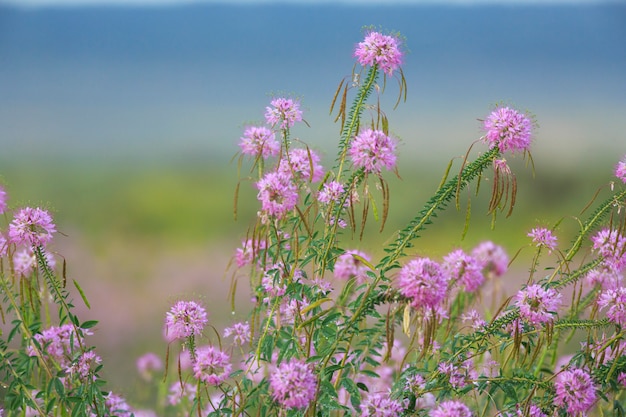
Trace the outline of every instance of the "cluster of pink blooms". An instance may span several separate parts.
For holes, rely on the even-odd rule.
[[[552,231],[546,228],[534,228],[526,235],[532,238],[533,242],[538,247],[544,247],[550,252],[556,248],[557,244],[557,240],[556,236],[552,232]]]
[[[400,48],[401,42],[397,36],[384,35],[378,32],[372,31],[365,36],[363,41],[357,44],[354,54],[361,66],[372,66],[376,65],[388,75],[391,76],[394,70],[398,69],[402,63],[403,53]]]
[[[230,360],[230,356],[226,353],[212,346],[204,346],[197,349],[195,362],[193,364],[193,371],[196,378],[208,384],[208,385],[217,386],[221,384],[229,377],[232,366]]]
[[[602,309],[608,309],[606,315],[608,319],[622,327],[626,326],[626,287],[620,287],[616,289],[609,289],[602,292],[599,296],[597,304]]]
[[[509,107],[497,107],[484,121],[484,129],[486,130],[485,141],[488,142],[491,148],[497,146],[501,152],[512,151],[510,152],[524,151],[528,150],[531,144],[532,132],[533,123],[529,117]]]
[[[290,177],[281,172],[268,172],[257,184],[258,191],[257,198],[261,203],[263,212],[278,219],[280,219],[287,213],[295,208],[299,197],[298,190],[296,186]]]
[[[243,136],[240,139],[240,143],[239,145],[243,154],[255,157],[261,157],[265,159],[269,158],[271,156],[278,156],[280,152],[280,143],[276,140],[274,132],[266,127],[260,127],[252,126],[245,129]]]
[[[232,326],[225,329],[224,332],[224,337],[233,337],[234,343],[239,346],[241,346],[250,341],[251,331],[250,326],[248,322],[243,322],[239,323],[236,323]]]
[[[446,256],[441,264],[429,258],[424,257],[411,260],[401,268],[396,281],[397,286],[401,294],[411,300],[411,305],[420,311],[427,312],[431,310],[440,311],[441,304],[445,299],[452,284],[455,283],[463,287],[465,291],[472,292],[477,291],[484,282],[486,276],[498,277],[505,273],[508,267],[508,256],[502,247],[487,240],[475,247],[469,255],[462,250],[455,250]]]
[[[393,139],[380,130],[366,129],[355,136],[350,145],[349,154],[356,169],[362,168],[369,173],[380,173],[384,167],[389,170],[394,168],[396,164],[396,159],[395,151],[396,145]]]
[[[614,173],[616,177],[626,184],[626,156],[624,156],[622,160],[619,161],[615,167],[615,169]]]
[[[63,368],[68,368],[71,364],[71,360],[76,352],[79,350],[82,337],[76,333],[74,327],[70,324],[66,324],[58,327],[53,326],[34,336],[40,347],[40,349],[47,356]],[[29,356],[37,356],[39,349],[29,345],[28,352]],[[84,329],[83,332],[88,334]]]
[[[302,112],[300,108],[299,102],[292,99],[282,98],[276,98],[271,101],[271,107],[266,107],[265,117],[268,124],[274,126],[279,125],[281,129],[287,129],[293,127],[296,122],[302,121]]]
[[[450,278],[441,267],[438,263],[428,258],[418,258],[410,261],[402,267],[398,275],[398,285],[400,289],[400,293],[411,300],[411,304],[416,310],[429,311],[432,309],[437,309],[439,305],[446,297]]]
[[[341,197],[345,191],[344,185],[337,181],[331,181],[324,183],[322,188],[318,194],[318,201],[324,204],[336,203],[340,202]],[[346,204],[349,204],[349,200],[346,200]]]
[[[310,365],[301,360],[293,358],[287,362],[281,363],[270,376],[270,388],[273,399],[280,405],[287,409],[302,409],[308,407],[315,397],[317,386],[317,379]]]
[[[27,207],[20,210],[14,217],[9,226],[8,236],[10,241],[15,244],[36,247],[44,247],[51,241],[56,230],[56,228],[49,213],[44,209]]]
[[[349,250],[338,257],[334,265],[334,276],[345,281],[354,277],[359,284],[366,282],[367,278],[367,273],[370,269],[360,260],[356,257],[358,256],[368,262],[372,259],[366,253],[356,250]]]
[[[170,311],[166,313],[166,336],[168,340],[184,339],[193,336],[199,336],[208,322],[206,310],[200,305],[193,301],[179,301],[171,307]]]
[[[593,244],[593,248],[603,259],[602,263],[619,272],[626,268],[626,237],[618,229],[612,229],[606,228],[595,234],[591,239]]]
[[[596,388],[591,376],[585,370],[574,368],[576,369],[566,370],[558,374],[555,384],[556,395],[553,403],[558,406],[566,409],[568,413],[573,414],[585,413],[591,408],[597,399]]]
[[[365,400],[360,405],[361,417],[395,417],[402,414],[405,407],[400,401],[391,399],[388,393],[373,392],[375,393],[369,393]]]
[[[67,372],[71,375],[75,375],[82,381],[88,381],[88,379],[95,380],[95,376],[94,373],[99,365],[101,364],[102,360],[93,350],[83,353],[72,365],[67,368]]]
[[[280,161],[277,170],[277,172],[281,174],[286,178],[291,178],[296,181],[317,182],[321,180],[324,174],[324,168],[319,164],[320,158],[313,150],[301,148],[296,148],[290,150]]]
[[[472,417],[472,413],[470,409],[463,403],[456,400],[442,401],[437,407],[430,412],[429,417]]]
[[[140,375],[144,380],[148,381],[152,380],[153,374],[157,371],[163,370],[163,363],[158,355],[152,352],[148,352],[137,359],[136,364],[137,369]]]
[[[483,272],[484,266],[478,258],[469,255],[459,248],[444,257],[443,264],[444,271],[449,275],[451,279],[461,284],[467,292],[475,292],[483,283],[485,279]]]
[[[515,304],[519,309],[520,317],[533,325],[538,325],[553,321],[555,315],[561,304],[561,294],[551,288],[546,289],[537,284],[532,284],[521,290],[517,294],[515,300]]]

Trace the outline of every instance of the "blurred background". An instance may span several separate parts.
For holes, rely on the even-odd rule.
[[[233,218],[234,193],[238,181],[237,144],[247,122],[263,121],[264,110],[274,93],[300,97],[309,127],[299,126],[293,133],[332,162],[339,129],[328,110],[338,83],[352,72],[354,46],[362,39],[362,26],[373,25],[405,36],[406,59],[403,67],[408,86],[408,99],[392,111],[398,91],[396,78],[388,78],[383,101],[393,135],[400,140],[400,179],[387,175],[391,185],[391,212],[386,231],[352,245],[373,253],[413,216],[435,190],[450,159],[460,158],[481,134],[480,121],[500,102],[534,114],[539,125],[532,151],[535,169],[519,156],[509,158],[519,181],[516,212],[491,230],[485,213],[489,185],[472,199],[473,217],[466,239],[460,239],[465,212],[449,211],[417,250],[437,258],[456,247],[470,248],[479,240],[492,239],[505,246],[511,255],[529,243],[525,233],[537,224],[550,227],[565,215],[558,232],[564,246],[577,225],[574,219],[597,190],[611,180],[613,167],[626,151],[626,3],[619,1],[410,1],[278,2],[249,0],[245,2],[175,1],[0,0],[0,181],[8,192],[10,206],[39,205],[52,209],[60,232],[53,247],[68,261],[68,278],[79,280],[91,302],[91,311],[80,306],[82,318],[100,320],[93,339],[105,361],[106,378],[128,395],[135,385],[134,358],[147,351],[166,354],[161,335],[164,315],[173,301],[188,297],[204,301],[217,328],[245,318],[247,291],[240,289],[238,309],[231,315],[227,294],[232,272],[227,262],[244,237],[257,209],[253,183],[242,181],[238,221]]]

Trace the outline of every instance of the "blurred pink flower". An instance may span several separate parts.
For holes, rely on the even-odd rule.
[[[384,35],[378,32],[370,31],[365,37],[363,41],[359,42],[355,50],[354,55],[362,66],[371,66],[376,65],[388,75],[391,76],[394,70],[398,69],[402,62],[403,54],[400,48],[401,42],[397,36]]]
[[[9,226],[9,240],[18,245],[34,246],[35,247],[44,246],[52,240],[52,235],[57,231],[49,213],[44,209],[27,207],[22,209],[14,216],[13,220]]]
[[[396,159],[395,150],[396,146],[394,141],[382,131],[379,130],[365,129],[355,136],[350,145],[349,153],[353,163],[356,168],[362,168],[367,172],[380,173],[383,167],[389,170],[393,169],[396,164]]]
[[[278,141],[276,141],[274,132],[265,127],[260,127],[252,126],[245,129],[243,136],[240,139],[239,145],[243,154],[255,157],[262,157],[264,160],[271,156],[277,156],[280,152],[280,145]]]

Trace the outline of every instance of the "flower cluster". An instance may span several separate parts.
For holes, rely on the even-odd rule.
[[[526,115],[508,107],[497,107],[484,121],[484,129],[486,130],[485,141],[489,143],[490,147],[497,146],[501,152],[512,151],[510,152],[525,151],[529,149],[531,142],[533,124],[530,118]]]
[[[359,42],[355,50],[354,55],[362,66],[371,66],[376,65],[388,75],[391,76],[394,70],[398,69],[402,63],[403,53],[400,48],[401,42],[398,36],[384,35],[376,31],[372,31],[367,34],[362,42]]]
[[[317,379],[310,366],[302,361],[297,359],[291,359],[290,361],[281,363],[270,377],[270,387],[273,399],[284,408],[291,409],[302,409],[308,407],[311,402],[315,397],[315,393],[317,386]]]
[[[200,305],[193,301],[179,301],[174,305],[166,315],[166,335],[169,340],[184,339],[193,336],[199,336],[203,330],[208,321],[206,310]]]
[[[279,97],[281,98],[276,98],[271,101],[271,107],[266,107],[265,119],[267,123],[273,126],[278,125],[282,129],[287,129],[293,127],[296,122],[302,121],[302,112],[300,108],[299,102],[292,99],[285,98]]]
[[[566,370],[557,375],[555,385],[556,395],[554,401],[555,405],[565,408],[569,414],[585,413],[590,409],[597,399],[596,387],[590,375],[585,371],[581,369]]]
[[[626,184],[626,156],[624,156],[624,158],[618,162],[616,166],[615,167],[615,171],[614,172],[616,177]]]
[[[14,216],[13,220],[9,226],[9,240],[18,245],[23,245],[35,247],[45,247],[52,239],[53,235],[57,230],[50,215],[47,211],[40,208],[35,208],[27,207],[22,209]]]
[[[355,136],[350,146],[349,153],[355,168],[362,168],[369,173],[380,173],[384,167],[389,170],[394,169],[396,162],[395,147],[395,143],[390,137],[380,130],[366,129]]]
[[[520,313],[520,317],[524,319],[533,325],[537,325],[553,321],[554,316],[561,304],[561,294],[552,288],[546,289],[537,284],[533,284],[518,292],[515,299],[515,304],[519,309]]]
[[[271,156],[278,156],[280,152],[280,143],[276,140],[274,132],[266,127],[259,127],[253,126],[247,128],[240,140],[240,147],[243,154],[255,157],[261,157],[265,159],[269,158]]]
[[[556,248],[557,244],[557,239],[554,235],[551,230],[544,228],[533,228],[528,234],[527,236],[532,238],[537,247],[544,247],[550,252]]]
[[[367,272],[370,270],[368,266],[362,262],[359,258],[361,258],[370,263],[371,259],[365,252],[355,250],[348,250],[337,258],[334,267],[334,273],[337,278],[345,280],[355,278],[359,284],[367,281]]]

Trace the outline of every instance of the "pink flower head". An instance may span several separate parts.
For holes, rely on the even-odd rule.
[[[26,248],[22,248],[21,250],[16,251],[13,255],[13,262],[14,272],[16,276],[22,276],[27,277],[31,275],[34,270],[36,266],[36,260],[31,250]]]
[[[342,194],[346,191],[342,183],[335,181],[331,181],[323,184],[323,188],[319,191],[318,196],[318,201],[324,204],[329,204],[332,202],[338,203],[340,201]],[[346,200],[346,203],[349,204],[349,200]]]
[[[285,98],[277,98],[270,101],[273,107],[266,107],[265,117],[268,124],[274,126],[280,123],[280,128],[283,129],[291,128],[295,123],[302,120],[302,112],[300,108],[299,102]]]
[[[353,140],[350,146],[349,153],[353,163],[356,168],[362,168],[367,172],[380,173],[383,167],[389,170],[393,169],[396,163],[395,146],[395,142],[383,132],[379,130],[366,129],[360,132]]]
[[[262,205],[262,209],[265,213],[278,219],[282,218],[286,213],[295,208],[298,198],[298,192],[296,187],[289,177],[279,172],[269,172],[256,184],[259,191],[257,197]]]
[[[391,76],[394,70],[398,69],[402,63],[403,53],[400,48],[401,41],[398,36],[384,35],[378,32],[370,31],[365,37],[364,42],[359,42],[355,50],[354,54],[361,66],[371,66],[376,65],[388,75]]]
[[[103,360],[92,350],[83,353],[72,365],[68,367],[66,371],[71,375],[76,375],[79,380],[86,382],[90,380],[95,380],[95,376],[94,374],[96,370]]]
[[[452,252],[445,257],[442,265],[445,272],[450,275],[450,279],[454,280],[463,286],[467,292],[474,292],[481,286],[484,281],[484,276],[482,272],[483,266],[479,260],[465,253],[463,250],[459,249]]]
[[[550,252],[556,248],[557,244],[557,239],[552,232],[552,231],[546,228],[534,228],[526,235],[532,238],[533,242],[538,247],[545,247]]]
[[[603,262],[617,271],[623,270],[626,266],[626,238],[619,230],[605,228],[592,237],[593,249],[598,252],[600,256],[604,258]]]
[[[364,283],[367,279],[367,272],[371,269],[360,260],[353,255],[355,255],[364,259],[368,262],[370,262],[370,257],[363,252],[356,250],[348,250],[337,258],[334,267],[334,275],[340,279],[347,280],[354,277],[358,283]]]
[[[626,184],[626,156],[624,156],[624,158],[620,161],[619,161],[615,167],[615,176],[619,179],[624,183]],[[1,196],[0,199],[1,201]],[[1,214],[1,209],[0,211]],[[1,204],[0,207],[1,208]]]
[[[472,251],[472,256],[479,260],[482,264],[486,274],[490,274],[496,277],[504,275],[508,269],[509,258],[504,248],[489,241],[485,241],[476,246]]]
[[[251,331],[250,326],[247,322],[243,322],[239,323],[236,323],[232,326],[224,330],[224,337],[228,337],[233,336],[233,339],[236,345],[241,346],[246,343],[250,341],[250,335]]]
[[[517,406],[516,415],[519,417],[547,417],[547,415],[542,411],[540,407],[535,404],[530,404],[528,407],[527,411],[522,407],[518,404]]]
[[[240,139],[239,145],[243,154],[255,157],[261,157],[265,159],[271,156],[277,156],[280,152],[280,144],[276,141],[274,132],[265,127],[258,127],[252,126],[245,129],[243,136]]]
[[[626,287],[620,287],[614,290],[610,289],[601,293],[598,299],[598,305],[601,309],[608,308],[606,315],[609,320],[623,327],[626,325]]]
[[[395,417],[401,415],[404,410],[403,404],[399,401],[391,399],[388,393],[369,393],[367,397],[360,405],[361,412],[360,417]]]
[[[3,186],[0,185],[0,215],[4,213],[6,211],[7,207],[7,202],[6,204],[7,198],[7,196]]]
[[[185,382],[176,381],[170,386],[168,396],[168,403],[173,406],[180,404],[183,398],[188,398],[187,399],[191,404],[195,399],[197,392],[196,384]]]
[[[240,268],[252,264],[255,259],[259,256],[259,251],[264,250],[265,248],[265,240],[260,240],[248,239],[242,242],[242,246],[236,249],[235,258],[236,265]]]
[[[114,415],[120,417],[130,417],[132,414],[132,410],[125,399],[123,397],[112,392],[109,392],[105,397],[105,405],[108,411],[107,415]]]
[[[14,216],[13,220],[9,226],[9,240],[16,244],[23,244],[27,246],[44,246],[52,240],[52,235],[57,231],[49,213],[44,209],[27,207],[22,209]]]
[[[79,349],[82,337],[75,332],[74,327],[70,324],[66,324],[59,327],[53,326],[34,336],[39,345],[41,351],[62,367],[68,367],[76,350]],[[28,349],[29,356],[36,356],[38,349],[31,345]]]
[[[196,360],[193,365],[194,376],[198,379],[210,385],[217,386],[224,382],[228,377],[232,368],[232,364],[230,362],[230,356],[226,353],[212,346],[205,346],[198,349],[196,353]]]
[[[472,417],[472,412],[466,405],[459,401],[454,400],[450,400],[441,402],[437,407],[430,412],[429,417]]]
[[[294,358],[289,361],[281,363],[270,376],[269,380],[271,393],[274,400],[283,407],[287,409],[302,409],[308,407],[314,398],[317,386],[317,380],[315,375],[310,366],[303,361]]]
[[[170,310],[166,315],[166,333],[168,340],[183,339],[193,336],[200,335],[208,321],[206,310],[196,302],[192,301],[178,301]]]
[[[568,413],[573,414],[583,413],[589,410],[596,400],[597,396],[596,392],[596,388],[590,375],[585,371],[581,369],[574,369],[561,372],[556,379],[555,385],[556,395],[554,401],[555,405],[566,408]]]
[[[410,261],[400,269],[398,280],[398,284],[401,294],[411,300],[411,304],[415,309],[426,310],[437,308],[446,296],[449,278],[444,272],[438,263],[427,258],[419,258]]]
[[[498,146],[501,152],[511,151],[512,152],[529,150],[531,142],[532,128],[533,122],[526,115],[508,107],[498,107],[488,116],[484,122],[484,128],[487,132],[484,138],[489,144],[491,148]]]
[[[319,163],[321,158],[313,151],[309,149],[297,148],[290,150],[288,155],[285,155],[280,161],[277,171],[287,178],[292,178],[309,182],[316,182],[321,180],[324,174],[324,169]]]
[[[152,379],[152,373],[159,370],[163,369],[163,363],[158,355],[152,352],[148,352],[137,359],[136,364],[137,369],[139,373],[144,380],[149,381]]]
[[[614,266],[606,262],[602,262],[596,267],[590,270],[585,277],[586,282],[591,286],[600,285],[603,290],[616,289],[621,286],[623,279],[622,275],[616,270]]]
[[[541,285],[533,284],[518,292],[516,296],[516,305],[520,311],[520,317],[532,324],[535,325],[552,321],[556,312],[561,304],[561,294],[552,288],[548,289],[544,289]]]

